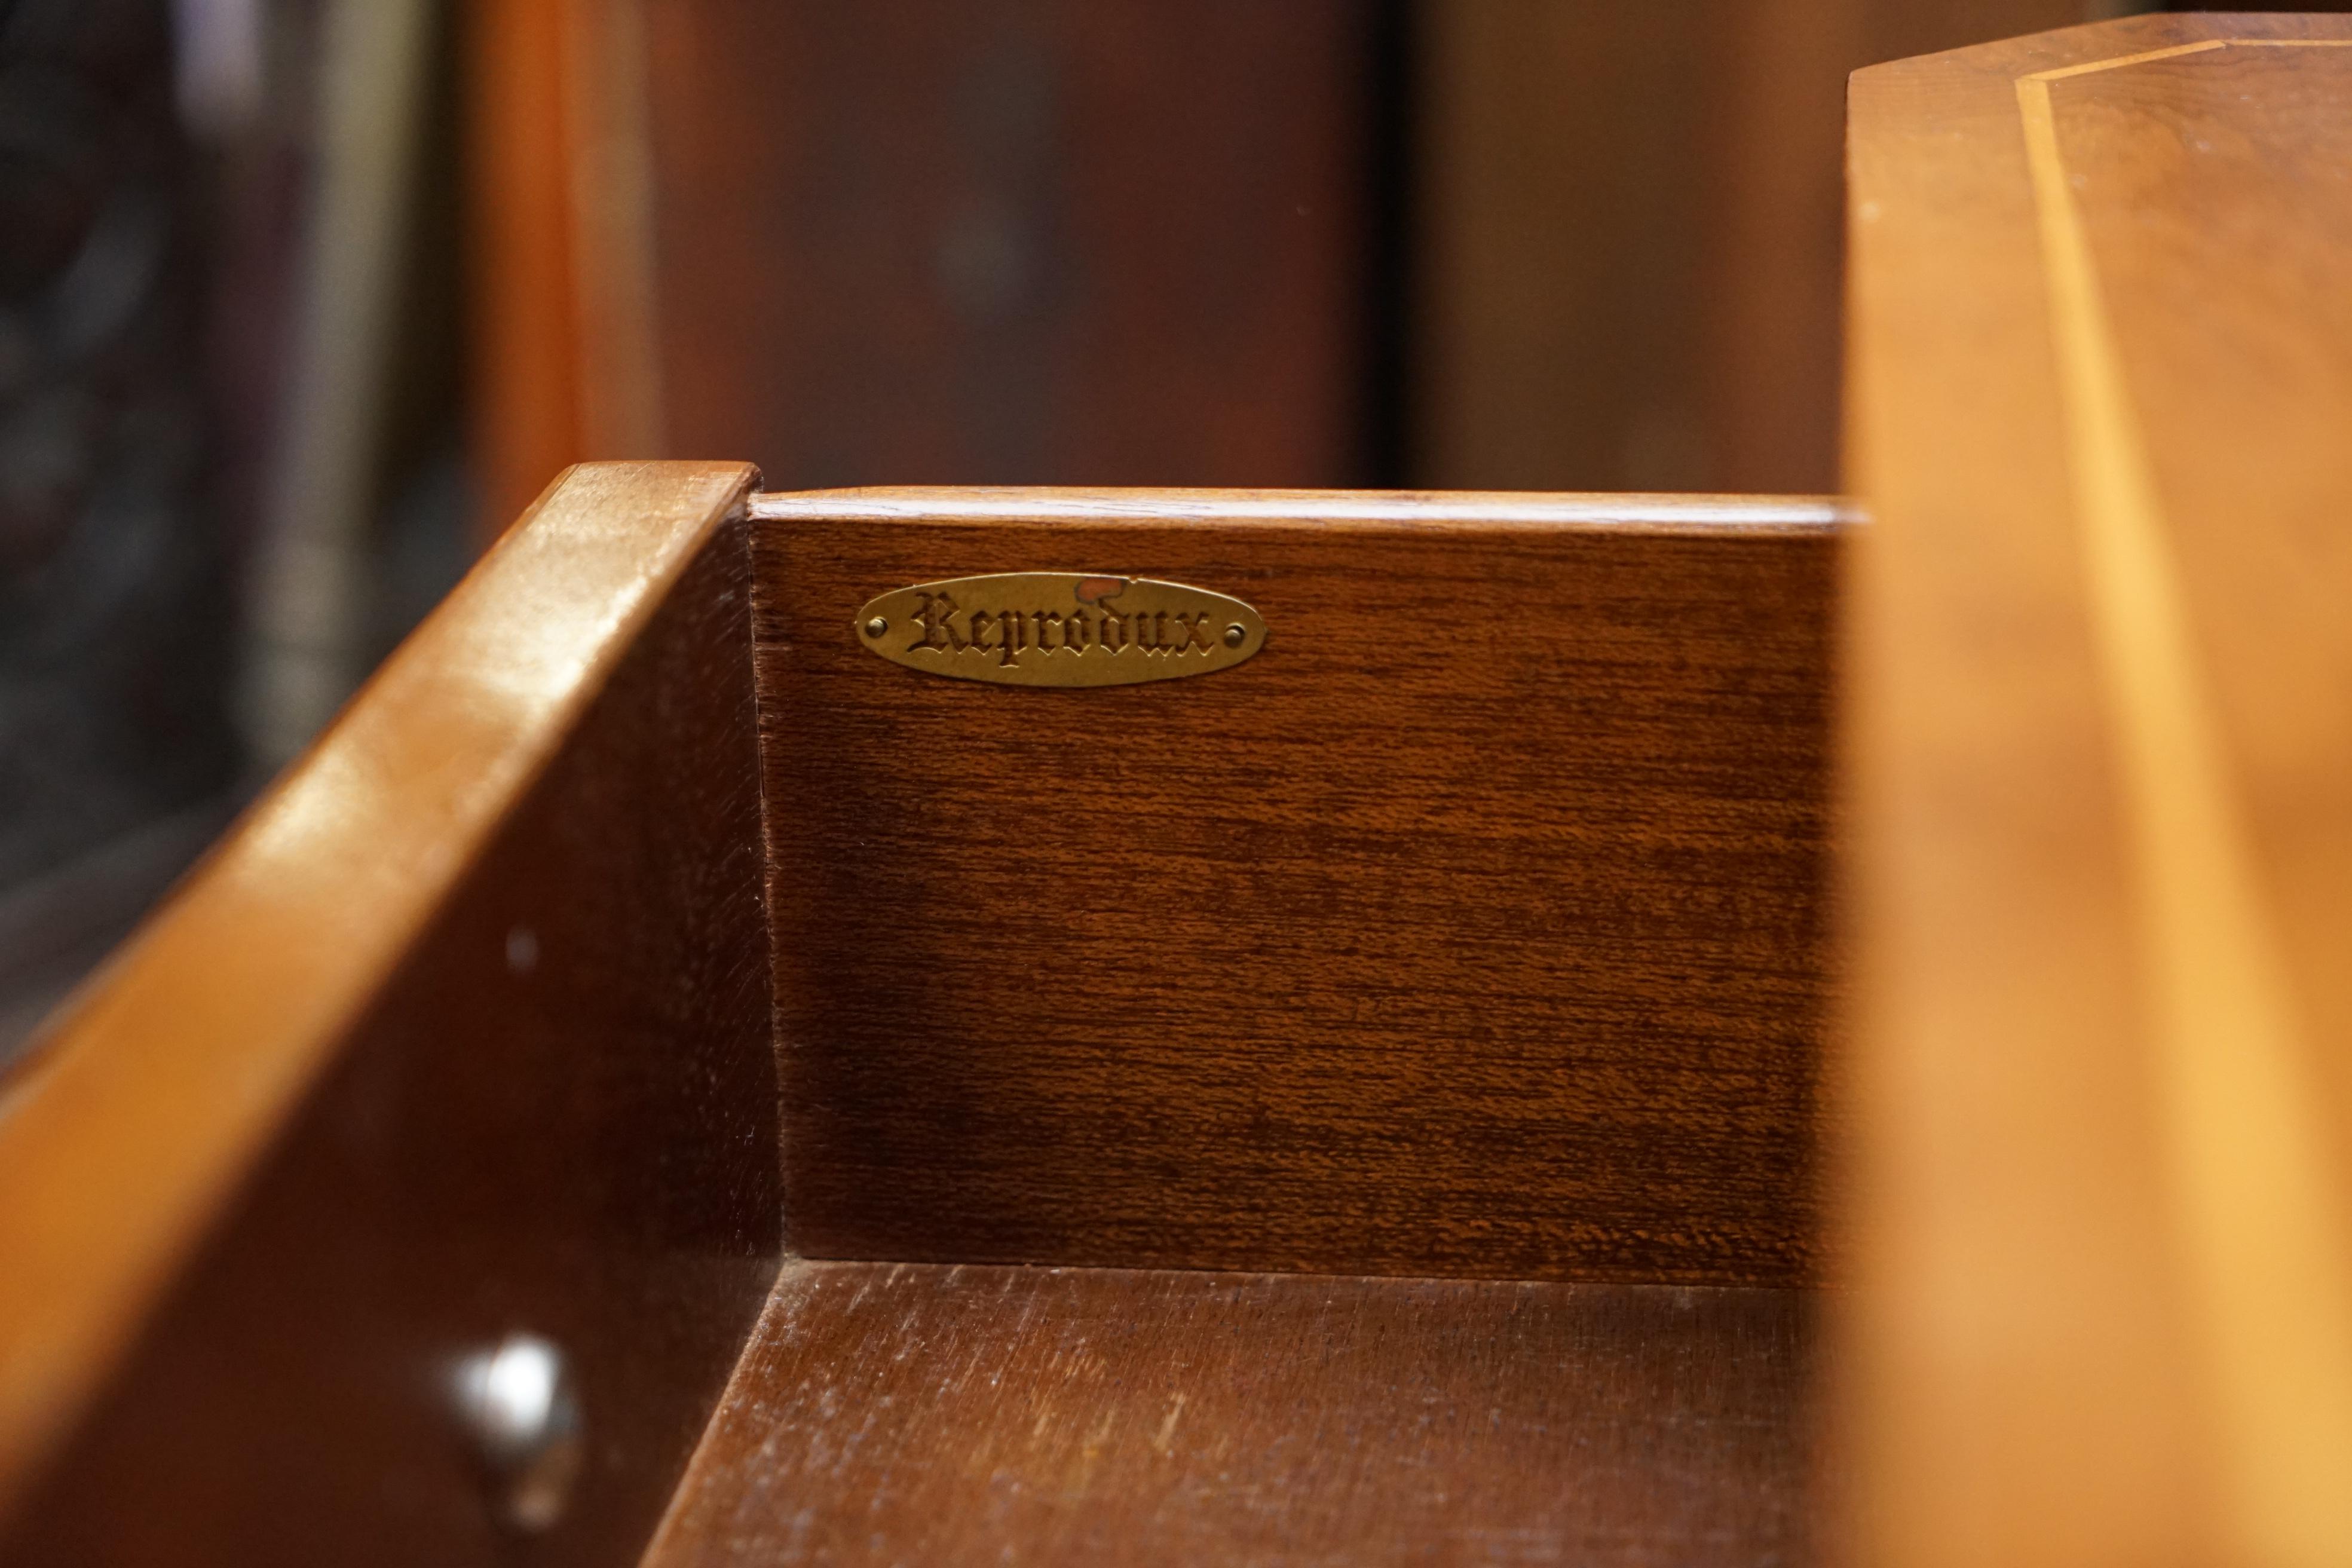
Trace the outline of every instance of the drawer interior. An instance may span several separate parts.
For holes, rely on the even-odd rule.
[[[873,491],[741,497],[746,473],[692,471],[678,560],[637,622],[516,618],[604,548],[616,582],[651,580],[621,517],[686,485],[654,465],[579,476],[551,494],[127,961],[127,1016],[191,930],[254,931],[236,879],[299,833],[319,894],[300,919],[271,904],[279,944],[325,921],[320,965],[413,866],[387,839],[492,793],[411,937],[316,1041],[320,1068],[145,1314],[6,1528],[23,1560],[312,1562],[327,1540],[344,1562],[1249,1562],[1791,1560],[1809,1552],[1822,1248],[1821,1047],[1828,1006],[1829,707],[1839,512],[1826,502],[1652,498]],[[1046,571],[1186,584],[1246,602],[1266,628],[1254,657],[1191,679],[1066,690],[936,678],[865,647],[861,605],[910,584]],[[519,1334],[552,1348],[572,1423],[560,1509],[518,1510],[513,1489],[541,1472],[467,1426],[465,1370]],[[592,675],[578,708],[480,731],[485,784],[446,788],[486,703],[525,700],[571,658]],[[256,983],[276,948],[203,945],[152,1006],[205,984],[280,1025]],[[360,834],[352,783],[387,758],[425,784]],[[551,739],[527,766],[499,749],[536,722]]]
[[[1686,504],[1608,515],[1269,501],[1246,514],[1025,498],[1026,516],[982,500],[763,499],[751,544],[784,1149],[786,1263],[647,1561],[1050,1561],[1797,1560],[1811,1552],[1819,1219],[1819,1049],[1827,1005],[1828,704],[1834,537],[1795,508],[1724,523]],[[1206,678],[1107,689],[1021,689],[912,674],[845,636],[857,606],[897,585],[1044,567],[1188,583],[1244,598],[1268,626],[1255,658]]]

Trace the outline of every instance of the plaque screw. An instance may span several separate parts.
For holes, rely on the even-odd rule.
[[[888,622],[884,616],[875,616],[866,620],[864,629],[869,637],[881,637],[887,629]]]
[[[1228,625],[1223,635],[1223,641],[1229,647],[1239,647],[1246,638],[1247,634],[1244,626],[1238,623]]]

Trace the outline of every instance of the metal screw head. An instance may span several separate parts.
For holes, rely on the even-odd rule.
[[[866,621],[864,628],[867,636],[878,637],[887,630],[888,624],[886,616],[875,616]]]
[[[1247,637],[1246,628],[1238,622],[1228,626],[1223,634],[1223,641],[1229,647],[1239,647]]]
[[[585,1452],[582,1412],[563,1354],[556,1345],[534,1335],[512,1334],[490,1350],[467,1356],[459,1364],[456,1384],[459,1409],[499,1490],[499,1503],[508,1523],[525,1531],[542,1531],[556,1522],[563,1511]]]

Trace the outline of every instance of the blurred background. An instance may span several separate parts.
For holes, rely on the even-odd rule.
[[[913,482],[1823,491],[1836,485],[1843,75],[1864,64],[2141,9],[2096,0],[0,0],[0,1056],[23,1037],[567,462],[611,456],[751,458],[773,489]]]

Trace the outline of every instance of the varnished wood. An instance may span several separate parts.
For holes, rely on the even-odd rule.
[[[1790,1283],[1817,1271],[1814,1079],[1827,981],[1822,933],[1832,507],[1717,499],[909,490],[761,498],[753,535],[792,1244],[812,1257]],[[862,649],[852,615],[879,591],[945,576],[1027,569],[1145,575],[1243,596],[1268,624],[1265,650],[1234,669],[1181,681],[1081,692],[993,688],[913,674]]]
[[[467,87],[470,393],[473,400],[471,442],[482,475],[484,531],[493,533],[520,515],[549,476],[587,455],[583,389],[578,384],[584,322],[573,257],[577,242],[568,110],[576,89],[564,72],[580,7],[570,0],[487,0],[463,12]]]
[[[1804,1292],[1246,1275],[800,1263],[787,1267],[646,1563],[654,1568],[697,1563],[1390,1563],[1528,1562],[1723,1563],[1805,1561],[1812,1537],[1804,1510],[1811,1436],[1812,1310]]]
[[[581,470],[554,489],[120,963],[13,1089],[0,1148],[30,1275],[12,1278],[9,1391],[41,1394],[41,1335],[119,1315],[24,1444],[4,1542],[26,1560],[471,1561],[513,1551],[454,1409],[455,1362],[520,1328],[563,1344],[585,1389],[591,1468],[543,1554],[614,1562],[644,1540],[772,1270],[780,1207],[762,861],[790,953],[775,963],[801,1241],[887,1251],[1785,1280],[1812,1270],[1826,595],[1837,509],[1812,501],[1250,492],[859,491],[744,500],[745,469],[637,465]],[[1086,1321],[1149,1323],[1138,1373],[1275,1342],[1328,1352],[1206,1377],[1183,1447],[1122,1451],[1200,1459],[1161,1492],[1110,1477],[1100,1501],[982,1526],[1092,1552],[1135,1506],[1164,1511],[1173,1554],[1267,1538],[1267,1510],[1216,1503],[1209,1457],[1300,1461],[1285,1532],[1468,1553],[1496,1531],[1592,1553],[1800,1544],[1807,1307],[1790,1293],[919,1269],[867,1275],[972,1360],[1060,1368],[1030,1331],[1061,1309],[1002,1310],[1034,1286],[1066,1292]],[[857,647],[848,614],[877,587],[1044,552],[1238,589],[1273,617],[1278,641],[1247,666],[1184,684],[1225,696],[1181,706],[1097,693],[979,691],[1065,702],[992,726]],[[869,952],[859,922],[920,902],[927,833],[950,872],[1043,855],[1132,878],[1237,879],[1165,950],[1110,931],[1076,953],[907,921]],[[928,802],[883,742],[1091,750],[1107,713],[1156,747],[1103,754],[1091,813],[990,817],[988,794]],[[925,1003],[1010,1020],[1010,1051],[818,1059],[809,1047],[857,1040],[929,965]],[[665,1551],[756,1541],[770,1476],[723,1466],[724,1421],[673,1512]],[[1095,1034],[1047,1035],[1075,1070],[1017,1049],[1076,978],[1113,978]],[[844,1354],[867,1298],[794,1294],[822,1271],[785,1275],[781,1339],[841,1306]],[[1391,1391],[1415,1366],[1468,1425],[1436,1436]],[[904,1436],[911,1458],[1002,1414],[987,1394]],[[1359,1438],[1328,1454],[1258,1415],[1270,1408]],[[768,831],[762,854],[751,694],[764,683]],[[1034,1431],[1032,1461],[1057,1465],[1075,1428]],[[847,1474],[810,1508],[856,1510],[862,1481]],[[998,1281],[972,1317],[958,1281]],[[778,1370],[754,1344],[737,1385]],[[902,684],[877,693],[832,655]],[[1282,682],[1240,684],[1282,650]],[[1228,1034],[1192,1027],[1204,998]]]
[[[668,449],[657,358],[652,178],[642,0],[484,0],[464,10],[468,111],[473,458],[480,474],[483,526],[490,537],[521,514],[550,475],[583,459],[658,457]]]
[[[105,976],[0,1102],[0,1467],[10,1557],[404,1561],[635,1554],[769,1279],[780,1223],[770,1044],[781,1047],[792,1236],[812,1253],[1281,1268],[1285,1275],[793,1262],[656,1533],[654,1556],[1161,1559],[1801,1556],[1812,1352],[1803,1292],[1341,1277],[1305,1269],[1785,1281],[1822,1271],[1816,1172],[1833,508],[1804,502],[1176,492],[857,491],[743,500],[743,468],[628,468],[569,480]],[[2337,600],[2347,564],[2352,26],[2273,17],[2147,19],[1865,72],[1854,100],[1853,483],[1868,507],[1846,645],[1856,996],[1845,1020],[1854,1289],[1837,1300],[1841,1435],[1858,1469],[1856,1562],[2336,1563],[2352,1554],[2352,1049],[2351,907],[2352,646]],[[859,650],[848,616],[878,590],[951,574],[1022,569],[1149,573],[1245,596],[1274,633],[1250,662],[1200,679],[1071,694],[926,679]],[[581,1357],[597,1457],[573,1515],[537,1549],[499,1533],[448,1408],[450,1359],[516,1327],[554,1333]]]
[[[2343,614],[2352,482],[2343,430],[2352,409],[2351,26],[2339,18],[2139,18],[1861,72],[1853,89],[1851,487],[1876,521],[1857,546],[1850,644],[1857,1000],[1853,1017],[1858,1290],[1853,1308],[1853,1437],[1864,1465],[1861,1561],[1889,1563],[2326,1563],[2352,1558],[2352,622]]]
[[[624,465],[572,471],[544,499],[89,990],[7,1086],[0,1124],[0,1473],[12,1499],[0,1549],[12,1561],[435,1562],[498,1560],[506,1549],[489,1483],[467,1448],[449,1379],[457,1359],[522,1329],[551,1336],[571,1354],[589,1415],[588,1479],[548,1549],[576,1561],[626,1561],[645,1537],[772,1278],[779,1226],[742,510],[752,471],[740,465]]]

